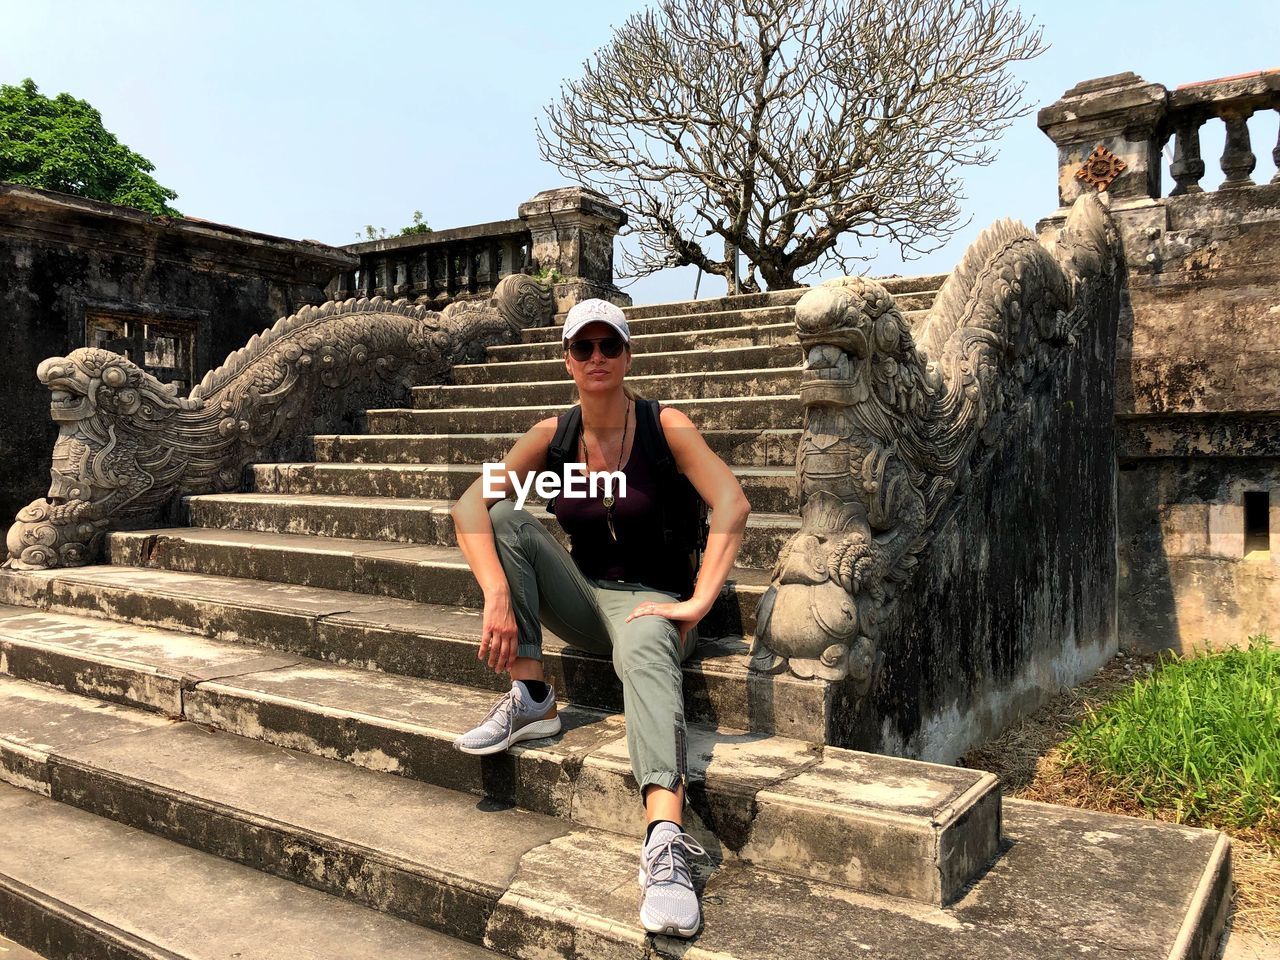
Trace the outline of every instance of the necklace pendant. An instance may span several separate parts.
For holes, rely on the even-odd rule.
[[[612,509],[615,503],[615,499],[612,495],[608,495],[603,498],[603,504],[606,509]]]

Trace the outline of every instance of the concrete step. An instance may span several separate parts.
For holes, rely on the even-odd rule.
[[[700,350],[725,351],[742,348],[772,346],[788,355],[799,357],[800,351],[793,321],[767,325],[740,325],[734,327],[676,331],[638,336],[633,333],[632,347],[633,357]],[[549,331],[533,342],[501,345],[485,348],[490,362],[518,362],[558,360],[563,364],[563,348],[559,333]]]
[[[193,496],[184,500],[193,527],[249,531],[391,543],[456,546],[456,532],[449,512],[453,501],[341,495],[241,493]],[[799,516],[753,512],[748,519],[736,563],[743,568],[766,570],[772,568],[785,541],[799,530]],[[568,549],[568,536],[544,507],[529,502],[525,506],[556,538]]]
[[[293,463],[253,465],[249,475],[250,491],[262,494],[310,494],[455,500],[475,481],[481,477],[481,466],[477,463],[460,462],[429,464],[366,463]],[[754,510],[763,513],[798,513],[794,467],[751,467],[735,466],[733,470]],[[499,462],[506,450],[488,462]]]
[[[797,365],[778,368],[716,370],[694,373],[670,373],[642,376],[627,376],[626,381],[640,396],[661,398],[664,404],[674,400],[717,398],[737,399],[742,396],[763,396],[794,394],[799,390],[802,368]],[[492,405],[497,407],[523,405],[570,404],[576,402],[578,395],[577,386],[562,370],[560,377],[548,381],[460,385],[435,385],[415,387],[412,391],[414,406],[420,409],[474,408]],[[794,364],[800,361],[798,354],[790,358]]]
[[[627,937],[628,922],[635,912],[636,890],[623,880],[634,867],[635,851],[611,836],[567,836],[526,858],[510,890],[555,925],[538,939],[539,954],[527,949],[527,917],[499,907],[491,920],[486,944],[522,957],[547,956],[740,960],[776,960],[781,957],[829,960],[868,957],[878,960],[990,960],[1044,960],[1086,956],[1122,960],[1208,960],[1222,928],[1229,885],[1229,842],[1218,832],[1156,825],[1130,818],[1017,801],[1008,804],[1004,829],[1013,846],[965,897],[948,909],[919,908],[899,899],[832,896],[831,888],[810,882],[791,882],[765,871],[727,867],[714,872],[701,887],[705,926],[695,945]]]
[[[157,530],[112,532],[107,539],[107,554],[112,564],[193,572],[321,588],[428,603],[480,607],[482,598],[476,581],[458,548],[438,545],[414,545],[269,533],[182,527]],[[768,584],[768,570],[734,567],[720,597],[702,624],[706,636],[749,636],[754,629],[757,604]]]
[[[809,290],[808,285],[790,289],[713,297],[653,304],[642,304],[623,308],[628,321],[664,316],[690,316],[704,313],[754,309],[783,306],[791,307]]]
[[[706,313],[793,305],[811,288],[806,286],[787,290],[704,298],[695,300],[640,305],[623,308],[629,324],[634,320],[671,316],[696,316]],[[893,293],[901,309],[917,309],[918,302],[927,308],[946,278],[946,274],[905,277],[874,278]]]
[[[526,431],[540,420],[557,415],[570,407],[570,403],[551,405],[458,408],[441,410],[387,409],[371,409],[366,412],[367,432],[380,434],[425,433],[475,433],[483,431]],[[804,412],[797,393],[762,397],[731,396],[717,399],[678,399],[665,404],[680,409],[702,430],[743,430],[799,428]]]
[[[0,955],[6,960],[47,960],[49,959],[23,947],[0,932]],[[14,789],[6,787],[7,791]]]
[[[216,640],[249,645],[241,655],[250,660],[273,651],[498,692],[510,686],[476,657],[482,617],[476,607],[434,604],[327,589],[161,569],[106,565],[39,572],[0,571],[0,601],[23,607],[189,633]],[[701,642],[684,667],[685,716],[692,722],[813,741],[823,741],[830,704],[823,684],[786,675],[762,676],[748,670],[747,644],[739,634],[714,635],[704,619]],[[582,706],[614,712],[623,710],[622,689],[610,659],[572,648],[548,630],[544,631],[543,659],[548,678],[565,698]],[[99,621],[95,630],[109,641],[117,626]],[[737,587],[748,594],[739,604],[756,597],[763,585]]]
[[[633,338],[663,333],[675,333],[693,330],[709,330],[727,327],[760,326],[783,324],[792,326],[794,314],[793,304],[780,306],[738,310],[728,310],[700,313],[694,317],[679,314],[628,320],[628,326]],[[551,327],[527,328],[521,332],[521,341],[525,343],[560,343],[563,338],[563,325]]]
[[[501,954],[387,914],[259,871],[9,785],[0,784],[0,804],[7,838],[0,848],[0,927],[11,938],[49,958],[150,958],[154,960],[280,960],[316,960],[338,956],[355,960],[498,960]]]
[[[72,808],[73,804],[323,888],[340,889],[343,897],[373,902],[388,913],[402,909],[428,923],[436,918],[508,957],[763,960],[787,956],[834,960],[851,957],[1037,960],[1086,954],[1111,960],[1187,960],[1208,956],[1223,925],[1230,889],[1229,842],[1216,832],[1033,803],[1007,801],[1004,824],[1008,844],[1001,858],[957,901],[945,908],[793,877],[730,858],[695,870],[705,923],[696,943],[644,936],[637,923],[637,840],[518,810],[497,809],[439,789],[180,724],[65,744],[68,723],[60,722],[44,742],[48,791],[63,804],[10,789],[0,791],[9,841],[0,851],[0,920],[12,933],[21,906],[62,901],[62,916],[143,936],[157,925],[204,945],[199,951],[95,953],[91,948],[77,955],[220,957],[221,932],[202,927],[204,890],[216,890],[232,928],[245,931],[243,958],[285,956],[256,918],[309,921],[286,955],[308,957],[310,944],[331,936],[325,920],[340,922],[348,940],[374,939],[356,905],[324,897],[325,917],[295,909],[288,893],[242,880],[241,869],[190,851],[182,862],[210,864],[203,878],[156,865],[172,843]],[[328,955],[400,957],[396,949],[342,950],[346,940],[333,933]],[[446,960],[454,955],[416,927],[417,942]],[[148,906],[120,920],[123,904]],[[170,913],[173,894],[183,898],[181,914]]]
[[[628,379],[659,374],[701,374],[713,371],[753,370],[767,368],[799,366],[805,358],[797,343],[789,345],[770,345],[652,353],[634,353]],[[549,359],[508,362],[491,361],[484,363],[455,365],[452,369],[454,384],[468,386],[486,384],[529,383],[568,378],[563,358],[560,354]]]
[[[501,461],[522,433],[377,434],[319,435],[311,438],[311,454],[319,464],[476,464]],[[802,430],[795,428],[743,430],[710,429],[700,431],[710,447],[730,466],[786,466],[793,474],[797,444]]]
[[[498,758],[477,758],[452,750],[452,738],[483,720],[494,699],[492,693],[305,660],[296,664],[187,683],[183,691],[181,718],[236,737],[214,736],[189,724],[135,730],[116,747],[99,740],[60,750],[60,731],[71,721],[104,708],[95,688],[70,671],[42,671],[66,687],[44,686],[45,676],[0,677],[0,762],[11,735],[43,753],[51,795],[117,818],[159,777],[172,781],[154,801],[172,823],[199,820],[199,809],[175,813],[173,806],[199,798],[198,807],[225,806],[228,789],[242,807],[248,798],[343,797],[357,805],[380,793],[379,816],[395,810],[397,790],[410,801],[422,791],[379,784],[388,779],[321,760],[326,758],[501,802],[579,825],[641,838],[644,830],[621,717],[572,707],[561,710],[565,731],[556,737],[522,743]],[[1000,792],[995,777],[980,772],[689,725],[689,796],[694,818],[685,826],[718,860],[737,859],[790,875],[940,905],[950,902],[999,854]],[[49,623],[36,643],[94,671],[106,657],[120,684],[107,692],[130,694],[129,671],[143,678],[161,674],[176,685],[185,677],[164,654],[164,634],[139,628],[136,646],[120,637],[96,650],[91,637],[65,644],[52,637],[54,624],[75,618],[47,616]],[[8,645],[18,648],[40,615],[22,614],[16,622],[0,613],[0,628]],[[206,653],[188,636],[168,633],[188,663]],[[211,675],[233,645],[205,642]],[[255,740],[294,750],[285,775],[275,752],[250,742]],[[165,820],[148,814],[141,825]]]
[[[662,316],[628,322],[635,356],[665,351],[680,351],[698,348],[726,348],[773,344],[796,346],[793,306],[786,307],[689,315]],[[499,345],[486,348],[486,354],[492,361],[562,357],[563,326],[524,329],[521,333],[520,343]],[[928,313],[934,299],[932,293],[898,301],[899,308],[910,324],[921,323]]]
[[[679,334],[711,331],[726,328],[781,325],[794,329],[794,303],[739,309],[724,309],[682,313],[677,311],[689,304],[658,305],[664,309],[669,308],[677,312],[662,313],[627,319],[632,338],[649,338],[659,334]],[[937,291],[924,291],[895,297],[898,308],[913,323],[918,322],[932,307]],[[563,325],[527,329],[521,331],[520,340],[526,344],[560,344],[563,338]],[[642,350],[652,350],[654,341],[644,340]],[[652,307],[643,306],[628,309],[646,311]]]
[[[348,591],[377,596],[393,596],[421,602],[478,606],[482,598],[460,551],[456,547],[404,544],[230,530],[181,527],[140,531],[120,531],[109,533],[106,546],[109,563],[194,572]]]

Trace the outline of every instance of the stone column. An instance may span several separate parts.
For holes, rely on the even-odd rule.
[[[518,208],[519,217],[528,224],[532,239],[531,257],[536,271],[557,270],[561,278],[555,285],[556,313],[562,314],[582,299],[602,298],[622,306],[631,305],[631,298],[616,287],[613,281],[613,243],[618,231],[627,222],[626,213],[602,195],[583,187],[567,187],[541,192]]]
[[[1069,207],[1084,189],[1096,189],[1077,179],[1076,174],[1095,147],[1101,145],[1125,163],[1127,168],[1106,188],[1114,201],[1161,197],[1161,146],[1164,136],[1160,126],[1166,115],[1168,92],[1164,86],[1146,82],[1132,71],[1082,82],[1068,90],[1059,101],[1040,110],[1037,119],[1038,125],[1058,147],[1058,194],[1060,207]]]

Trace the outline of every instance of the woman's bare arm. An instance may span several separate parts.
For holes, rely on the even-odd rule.
[[[492,525],[488,511],[493,504],[504,497],[510,485],[507,478],[508,470],[521,477],[544,468],[548,451],[558,421],[554,417],[538,422],[514,444],[502,462],[501,476],[492,486],[500,492],[498,496],[484,497],[483,474],[458,499],[450,511],[459,547],[483,591],[485,602],[479,659],[487,659],[495,671],[508,670],[515,658],[518,639],[514,612],[511,606],[509,586],[496,549]]]

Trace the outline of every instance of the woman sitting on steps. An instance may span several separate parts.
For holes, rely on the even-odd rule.
[[[568,311],[563,334],[566,367],[578,389],[582,424],[571,462],[586,463],[587,473],[621,471],[627,486],[583,498],[560,494],[553,512],[571,540],[570,554],[533,515],[504,498],[484,497],[483,478],[472,485],[452,508],[458,543],[486,599],[478,657],[512,678],[512,686],[480,725],[456,739],[457,749],[480,755],[504,751],[514,742],[554,735],[561,730],[553,689],[545,681],[541,659],[542,624],[572,646],[611,657],[623,687],[628,750],[649,823],[641,855],[641,921],[649,932],[692,937],[702,926],[686,855],[704,852],[682,828],[687,774],[681,665],[697,644],[697,624],[708,613],[727,578],[740,548],[750,506],[737,480],[684,413],[640,399],[623,383],[632,361],[629,329],[621,308],[602,300],[585,300]],[[652,452],[661,445],[643,430],[656,419],[677,468],[712,509],[708,543],[695,582],[689,556],[665,535],[661,490],[665,480]],[[507,491],[507,472],[521,479],[545,468],[560,417],[537,422],[508,452],[497,489]]]

